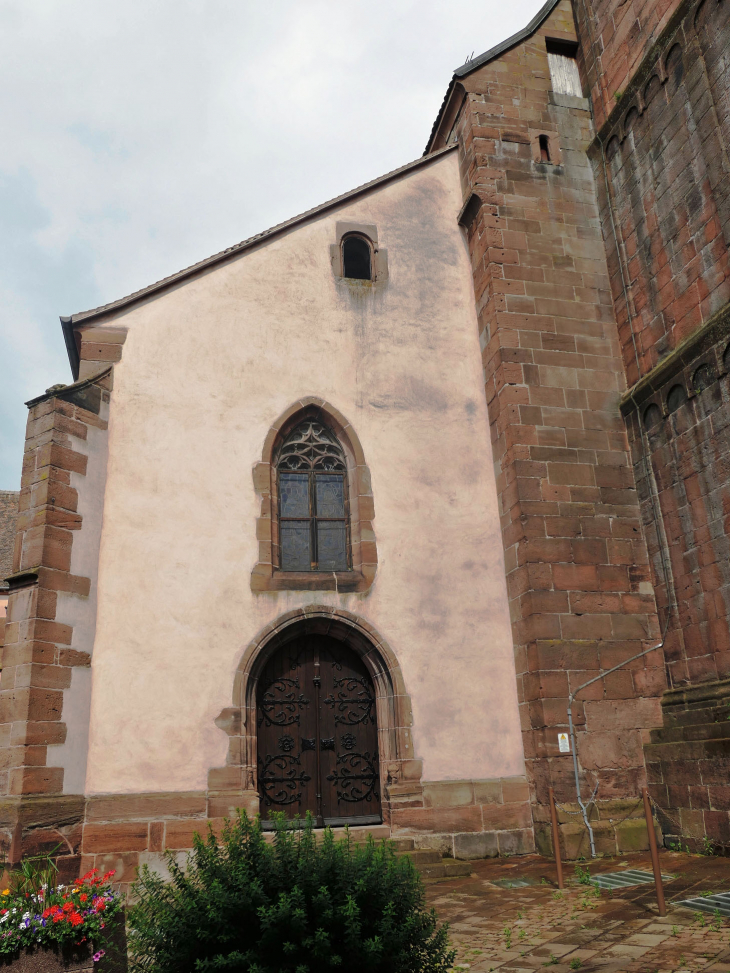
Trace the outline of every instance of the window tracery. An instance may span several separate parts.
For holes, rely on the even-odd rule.
[[[326,426],[315,418],[309,417],[298,424],[285,438],[279,450],[276,462],[278,477],[280,554],[282,571],[346,571],[349,567],[349,517],[347,491],[347,467],[344,453],[337,439]]]

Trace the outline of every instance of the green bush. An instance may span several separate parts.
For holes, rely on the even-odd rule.
[[[172,854],[166,856],[172,880],[167,882],[144,866],[132,891],[138,900],[130,911],[130,943],[135,973],[316,973],[330,969],[358,973],[445,973],[454,961],[454,953],[449,950],[445,925],[438,928],[435,913],[425,910],[423,885],[409,858],[396,856],[390,843],[356,845],[347,837],[336,840],[328,828],[318,844],[310,815],[295,830],[276,814],[274,843],[266,843],[259,820],[252,821],[241,811],[236,820],[225,823],[219,842],[210,830],[205,839],[197,835],[185,869],[178,867]]]

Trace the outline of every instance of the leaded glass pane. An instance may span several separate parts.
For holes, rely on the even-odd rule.
[[[340,475],[315,474],[316,510],[318,517],[345,517],[344,491],[344,478]]]
[[[311,548],[310,521],[285,521],[280,523],[281,545],[281,566],[283,571],[310,571],[312,567],[311,562]]]
[[[324,522],[320,521],[317,525],[318,553],[318,567],[320,571],[347,571],[346,540],[345,524],[341,522]]]
[[[281,517],[306,517],[310,516],[309,503],[309,478],[308,474],[281,473],[279,478],[280,488]]]

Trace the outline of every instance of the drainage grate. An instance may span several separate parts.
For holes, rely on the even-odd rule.
[[[674,903],[701,912],[712,913],[719,912],[721,915],[730,917],[730,893],[726,892],[682,900]]]
[[[624,871],[612,873],[604,873],[591,876],[590,882],[596,885],[600,888],[607,889],[615,889],[634,886],[644,884],[654,884],[654,878],[653,873],[633,869],[629,869]],[[663,881],[670,881],[675,877],[668,875],[662,875]]]

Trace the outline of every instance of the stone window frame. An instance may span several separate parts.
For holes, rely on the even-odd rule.
[[[541,130],[530,130],[529,133],[532,150],[532,158],[534,163],[546,166],[558,167],[562,165],[562,156],[559,137],[557,132]],[[547,139],[548,145],[549,161],[542,161],[540,141],[541,137]]]
[[[383,821],[389,822],[392,801],[402,792],[421,797],[423,761],[415,756],[412,736],[413,714],[402,671],[394,651],[373,626],[361,617],[343,609],[315,604],[293,610],[277,618],[257,634],[245,648],[235,673],[231,706],[224,709],[215,720],[216,725],[228,735],[229,743],[225,767],[210,769],[208,783],[208,817],[233,814],[236,807],[245,807],[252,815],[259,812],[257,777],[257,691],[258,679],[273,652],[288,641],[304,634],[329,636],[342,641],[359,656],[371,676],[375,690]]]
[[[254,487],[260,498],[260,513],[256,523],[256,534],[259,545],[259,557],[251,572],[251,589],[255,592],[287,590],[331,590],[339,592],[361,592],[371,588],[377,569],[377,547],[373,528],[374,508],[370,474],[359,439],[349,421],[336,409],[323,399],[316,397],[306,397],[291,405],[272,425],[265,439],[261,460],[253,468]],[[341,445],[346,458],[350,525],[350,569],[346,571],[286,572],[280,569],[278,510],[278,484],[274,458],[279,442],[300,422],[309,416],[314,417],[331,429]]]
[[[330,245],[330,259],[335,278],[343,282],[347,281],[357,285],[366,286],[380,283],[388,279],[388,250],[378,246],[378,231],[376,225],[353,222],[337,222],[335,226],[336,234],[336,242]],[[357,280],[344,277],[343,243],[346,237],[357,236],[365,240],[371,248],[371,280]]]

